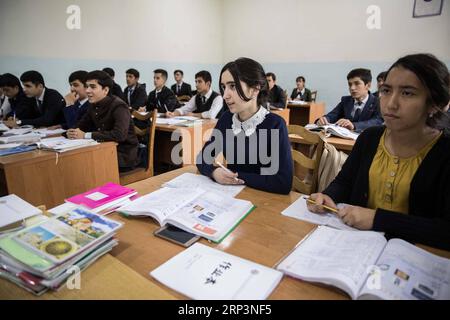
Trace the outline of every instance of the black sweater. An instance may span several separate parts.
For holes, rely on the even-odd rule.
[[[450,249],[450,136],[448,132],[444,132],[423,160],[412,179],[409,196],[409,214],[403,214],[377,208],[372,230],[385,232],[387,238],[401,238],[408,241],[420,243],[448,250]],[[328,195],[337,203],[341,202],[363,207],[367,206],[369,190],[369,170],[376,152],[381,137],[386,127],[367,128],[359,137],[350,155],[339,174],[323,193]]]

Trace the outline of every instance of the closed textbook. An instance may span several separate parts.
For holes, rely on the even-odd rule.
[[[279,283],[282,277],[282,273],[278,271],[236,256],[209,247],[199,243],[195,244],[169,260],[150,273],[151,276],[168,287],[193,299],[215,300],[219,299],[224,300],[259,300],[266,299]]]
[[[73,203],[77,205],[82,205],[94,211],[94,212],[98,212],[106,207],[113,205],[113,203],[119,201],[119,202],[125,198],[128,198],[138,193],[133,189],[129,188],[113,183],[106,183],[106,184],[70,198],[66,199],[66,203],[67,202]]]

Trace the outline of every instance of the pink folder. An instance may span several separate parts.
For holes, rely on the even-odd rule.
[[[74,196],[65,200],[78,205],[82,205],[88,208],[93,209],[97,208],[108,203],[120,198],[126,197],[128,195],[132,195],[136,193],[135,189],[131,189],[114,183],[106,183],[105,185],[98,187],[81,194]]]

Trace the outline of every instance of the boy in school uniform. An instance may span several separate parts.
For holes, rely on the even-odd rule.
[[[21,75],[20,79],[22,83],[24,94],[28,97],[35,101],[31,105],[27,105],[29,109],[26,113],[27,117],[20,118],[16,115],[14,126],[19,125],[31,125],[35,127],[47,127],[65,124],[63,109],[65,106],[65,101],[61,94],[55,90],[46,87],[43,77],[38,71],[27,71]]]
[[[9,108],[5,107],[2,111],[3,111],[3,118],[8,120],[7,125],[12,127],[16,125],[14,119],[28,119],[35,118],[37,115],[34,108],[35,100],[30,98],[26,97],[23,91],[20,81],[17,77],[9,73],[5,73],[7,74],[3,74],[0,80],[0,89],[1,87],[5,96],[8,100]]]
[[[171,86],[171,90],[174,92],[177,97],[186,95],[190,97],[192,97],[192,92],[191,85],[187,83],[184,82],[183,79],[184,74],[182,70],[175,70],[174,73],[174,78],[176,82],[176,83]]]
[[[211,75],[208,71],[200,71],[195,75],[195,79],[197,94],[190,99],[185,105],[177,109],[173,112],[167,112],[166,115],[168,117],[188,115],[193,116],[197,116],[203,118],[214,119],[221,115],[221,111],[223,107],[226,107],[220,94],[212,90],[211,85],[212,80]]]
[[[124,90],[124,95],[129,106],[136,110],[144,111],[143,110],[145,107],[147,98],[147,94],[145,88],[139,82],[140,74],[138,70],[131,68],[126,71],[126,78],[127,86]]]
[[[308,88],[305,87],[305,78],[302,76],[300,76],[296,78],[296,83],[297,87],[293,90],[291,95],[291,99],[295,101],[301,101],[310,102],[312,101],[311,92]]]
[[[383,84],[387,73],[386,71],[379,73],[377,77],[377,90],[374,94],[374,96],[379,97],[379,91]]]
[[[268,101],[270,107],[281,108],[285,108],[286,106],[286,102],[287,98],[282,88],[277,85],[276,84],[276,77],[274,73],[270,72],[266,74],[266,78],[269,86],[269,97]]]
[[[380,112],[379,99],[369,92],[371,84],[372,77],[369,69],[358,68],[350,71],[347,77],[349,89],[351,95],[342,97],[340,102],[331,112],[315,121],[320,125],[326,125],[332,123],[351,130],[361,131],[369,127],[381,125],[383,122]]]
[[[126,102],[126,99],[121,88],[119,84],[117,84],[114,80],[115,76],[115,72],[112,68],[108,67],[107,67],[102,70],[105,72],[110,76],[113,81],[113,83],[112,94],[118,97],[124,101]]]
[[[154,72],[154,83],[155,89],[149,93],[147,102],[146,106],[148,111],[156,109],[158,110],[158,113],[164,113],[175,110],[179,105],[176,97],[174,93],[169,88],[165,86],[167,79],[168,75],[166,70],[160,69],[155,69]]]
[[[90,105],[87,95],[85,86],[86,84],[86,77],[88,72],[83,70],[79,70],[72,73],[69,77],[70,92],[64,97],[66,103],[66,107],[63,110],[66,122],[66,128],[76,128],[77,124],[81,119],[87,111]]]
[[[109,75],[102,71],[97,70],[88,73],[86,77],[86,93],[91,104],[83,117],[78,123],[78,128],[67,130],[67,137],[70,139],[93,139],[97,141],[114,141],[118,143],[117,150],[119,169],[121,171],[128,171],[134,168],[138,163],[138,158],[137,154],[138,148],[138,140],[135,134],[133,122],[130,113],[128,105],[116,96],[111,93],[113,82]],[[96,127],[96,131],[91,129]]]

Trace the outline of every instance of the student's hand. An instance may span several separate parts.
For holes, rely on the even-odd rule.
[[[329,124],[328,119],[324,116],[320,118],[319,119],[317,122],[318,125],[327,125]]]
[[[169,112],[169,111],[165,113],[166,118],[170,118],[175,117],[175,113],[173,112]]]
[[[7,127],[12,128],[18,128],[19,126],[14,119],[14,118],[11,117],[9,118],[3,122]]]
[[[212,175],[215,181],[221,184],[229,184],[238,185],[245,184],[244,180],[238,179],[238,174],[230,171],[225,170],[222,168],[218,168],[213,171]]]
[[[356,206],[349,205],[345,205],[345,206],[339,209],[338,214],[345,224],[358,229],[365,230],[371,230],[373,227],[373,223],[376,212],[375,210]]]
[[[47,127],[48,130],[54,130],[62,128],[62,126],[60,125],[55,125],[53,126]]]
[[[138,112],[147,112],[146,106],[142,106],[144,107],[139,107],[138,110]]]
[[[315,193],[310,195],[310,198],[316,202],[316,204],[314,204],[307,202],[307,207],[309,211],[316,213],[324,213],[328,211],[321,205],[325,205],[333,208],[337,208],[337,207],[334,201],[328,195],[320,193]]]
[[[84,139],[85,132],[84,132],[78,128],[74,129],[71,129],[67,130],[67,138],[72,139]]]
[[[342,118],[343,119],[339,119],[336,123],[336,125],[346,128],[350,130],[354,130],[355,128],[353,124],[350,120]]]
[[[77,101],[79,97],[77,93],[75,92],[69,92],[64,98],[66,103],[66,107],[74,105],[76,101]]]

